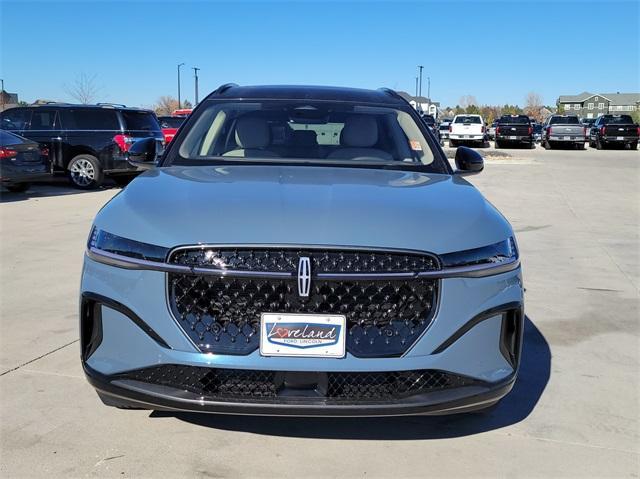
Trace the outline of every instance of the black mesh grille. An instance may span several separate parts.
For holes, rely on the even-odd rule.
[[[171,310],[187,334],[202,351],[226,354],[247,354],[259,347],[260,323],[261,313],[304,313],[345,315],[347,323],[346,349],[352,354],[359,357],[399,356],[407,350],[431,322],[439,281],[432,279],[327,280],[313,277],[309,297],[299,297],[295,276],[288,279],[221,277],[206,275],[170,273],[168,289]],[[194,255],[187,255],[186,249],[175,253],[180,260],[200,258],[201,250],[188,251]],[[316,255],[312,259],[312,272],[317,272]],[[270,257],[277,256],[272,251]]]
[[[311,373],[218,369],[191,366],[163,365],[124,373],[117,379],[127,379],[166,386],[190,392],[210,400],[265,401],[307,400],[311,401],[321,399],[330,402],[364,402],[390,401],[413,395],[439,390],[473,385],[478,382],[470,378],[435,370],[420,370],[397,372],[379,372]],[[300,381],[300,375],[304,375],[304,381]]]
[[[221,269],[264,272],[296,272],[299,258],[304,256],[312,258],[314,273],[388,273],[424,271],[433,271],[439,268],[437,261],[431,255],[409,254],[393,252],[334,250],[267,249],[199,248],[180,250],[176,251],[171,258],[172,263],[189,266],[210,267]]]

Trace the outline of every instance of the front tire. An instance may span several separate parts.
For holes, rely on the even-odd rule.
[[[455,140],[450,139],[449,142],[449,147],[456,147],[458,146],[458,142]]]
[[[19,183],[15,183],[7,185],[6,186],[7,190],[11,192],[18,193],[24,192],[28,190],[30,188],[31,184],[27,182],[21,182]]]
[[[100,164],[95,156],[87,154],[82,154],[75,156],[69,163],[68,168],[68,175],[71,182],[75,188],[87,190],[98,188],[102,183],[104,179],[104,174]]]
[[[638,148],[638,141],[633,141],[635,142],[630,143],[630,149],[633,150],[637,150]]]
[[[596,149],[598,150],[600,150],[604,149],[604,146],[600,139],[600,138],[597,137],[596,140]]]

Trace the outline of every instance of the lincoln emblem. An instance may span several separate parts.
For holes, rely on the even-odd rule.
[[[311,283],[311,265],[309,257],[300,257],[299,261],[298,270],[298,292],[300,297],[308,297],[309,295]]]

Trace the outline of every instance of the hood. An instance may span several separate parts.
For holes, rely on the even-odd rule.
[[[510,225],[472,185],[457,176],[376,169],[302,166],[234,166],[172,167],[151,170],[139,176],[101,210],[94,222],[98,228],[120,236],[165,247],[203,243],[218,244],[269,244],[354,246],[422,250],[438,254],[483,246],[504,240],[512,234]]]

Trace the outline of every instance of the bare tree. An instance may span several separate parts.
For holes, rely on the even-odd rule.
[[[541,120],[541,110],[543,106],[542,96],[535,92],[530,92],[526,95],[525,102],[525,106],[524,110],[526,114],[538,120]]]
[[[478,106],[478,102],[474,95],[466,95],[461,97],[459,101],[459,105],[464,109],[466,110],[468,107],[473,106]]]
[[[168,95],[166,96],[161,96],[156,102],[153,108],[157,115],[161,116],[165,116],[170,115],[178,108],[178,101],[173,97]]]
[[[73,98],[82,104],[94,103],[98,98],[101,88],[96,82],[97,75],[88,76],[84,73],[80,73],[76,78],[73,84],[65,87],[66,92]]]

